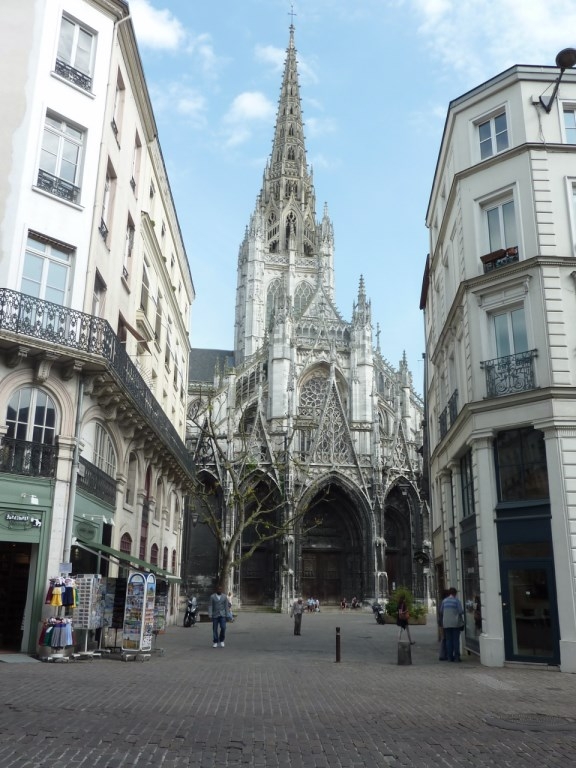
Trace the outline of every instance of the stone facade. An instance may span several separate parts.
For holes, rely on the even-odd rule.
[[[465,646],[489,666],[501,666],[507,662],[529,662],[576,672],[576,618],[574,600],[576,563],[574,478],[576,369],[574,358],[576,318],[574,298],[576,222],[576,72],[567,68],[555,98],[551,98],[561,70],[554,67],[514,66],[450,102],[427,214],[431,250],[425,272],[421,308],[425,311],[427,403],[434,561],[438,586],[457,586],[466,606]]]
[[[361,276],[351,321],[342,318],[334,302],[334,232],[326,204],[318,222],[312,174],[307,164],[293,28],[291,26],[271,157],[264,170],[263,184],[239,250],[234,351],[192,350],[190,366],[190,406],[195,413],[208,395],[217,404],[220,439],[238,456],[247,449],[254,457],[254,468],[269,488],[275,488],[274,502],[284,519],[295,518],[295,525],[281,537],[263,544],[234,572],[234,591],[241,604],[284,606],[296,595],[314,596],[324,603],[338,603],[342,597],[368,600],[385,596],[393,584],[410,586],[420,598],[427,597],[430,538],[427,506],[421,492],[423,400],[415,393],[406,358],[395,370],[381,354],[379,333],[374,347],[371,308]],[[188,532],[183,568],[189,590],[201,594],[211,587],[218,571],[217,553],[205,528],[198,525]],[[203,433],[190,418],[188,435],[199,468],[217,478],[223,494],[220,501],[232,530],[234,525],[228,479],[206,457]],[[245,549],[254,542],[246,535],[239,546]]]

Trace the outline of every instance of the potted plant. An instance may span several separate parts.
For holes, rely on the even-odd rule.
[[[407,587],[399,586],[390,596],[385,608],[386,613],[385,622],[389,624],[395,624],[398,616],[398,605],[403,598],[406,603],[410,617],[409,622],[410,625],[423,625],[427,623],[427,606],[415,602],[412,592]]]

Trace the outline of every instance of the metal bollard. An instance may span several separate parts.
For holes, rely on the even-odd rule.
[[[340,627],[336,627],[336,663],[339,663],[341,659]]]

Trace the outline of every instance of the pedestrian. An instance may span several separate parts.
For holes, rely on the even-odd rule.
[[[412,641],[409,626],[409,611],[407,602],[405,596],[400,596],[398,604],[397,623],[399,630],[398,641],[400,642],[403,630],[406,633],[411,646],[416,643]]]
[[[452,662],[460,662],[460,632],[464,625],[464,610],[461,602],[457,597],[457,592],[456,588],[452,587],[448,591],[449,593],[447,597],[443,599],[440,608],[440,617],[446,644],[446,659]]]
[[[302,598],[296,599],[290,609],[290,616],[294,618],[294,636],[300,636],[301,632],[302,616],[304,609]]]
[[[225,647],[225,642],[226,628],[228,609],[228,598],[223,592],[222,587],[218,585],[215,592],[211,595],[208,605],[208,613],[209,617],[212,621],[213,635],[213,647]]]
[[[444,589],[442,592],[442,596],[439,602],[437,613],[438,634],[438,638],[440,642],[439,651],[439,661],[447,661],[446,646],[446,638],[442,624],[441,614],[440,607],[442,602],[449,594],[448,590]]]
[[[347,604],[346,598],[342,597],[340,605],[341,611],[345,611]]]

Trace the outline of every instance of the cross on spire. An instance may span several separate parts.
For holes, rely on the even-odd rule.
[[[298,15],[294,12],[294,6],[292,2],[291,5],[291,9],[289,13],[287,14],[291,16],[291,27],[295,26],[294,25],[293,23],[294,19],[294,16]]]

